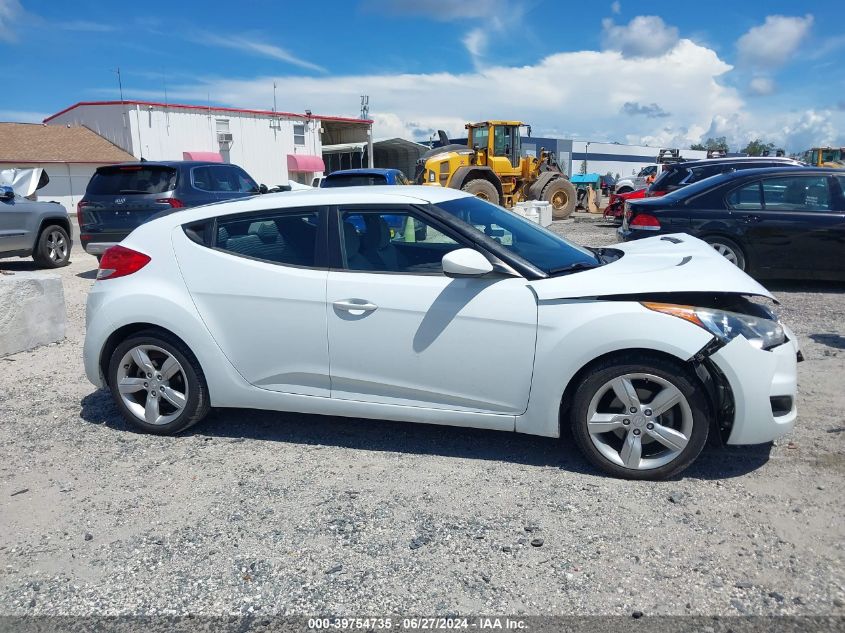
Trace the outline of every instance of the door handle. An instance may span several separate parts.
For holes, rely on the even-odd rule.
[[[371,312],[376,310],[378,306],[372,303],[363,300],[351,299],[346,299],[333,302],[335,308],[351,312],[357,311],[366,312]]]
[[[762,221],[762,217],[758,215],[748,215],[744,216],[743,221],[748,224],[755,223]]]

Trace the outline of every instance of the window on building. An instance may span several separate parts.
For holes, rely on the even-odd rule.
[[[293,126],[294,144],[297,145],[305,145],[305,124],[294,124]]]

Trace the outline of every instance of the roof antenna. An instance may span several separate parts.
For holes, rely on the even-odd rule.
[[[121,72],[119,67],[117,67],[116,70],[113,70],[117,75],[119,86],[119,91],[121,103],[124,99],[122,87]]]
[[[361,108],[360,119],[365,120],[369,119],[369,95],[361,95]]]

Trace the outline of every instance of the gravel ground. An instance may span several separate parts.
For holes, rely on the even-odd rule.
[[[85,295],[94,277],[95,259],[77,250],[72,265],[62,270],[69,317],[68,337],[61,343],[0,359],[0,614],[448,614],[452,613],[551,614],[845,614],[843,451],[845,447],[845,336],[845,285],[769,284],[783,301],[782,314],[800,337],[807,361],[800,365],[799,421],[793,434],[770,446],[707,450],[682,479],[657,483],[612,480],[588,468],[569,441],[454,428],[222,409],[181,437],[165,438],[137,434],[127,429],[108,396],[86,382],[81,362]],[[556,223],[555,230],[586,244],[612,243],[613,230],[596,223]],[[23,260],[3,260],[0,269],[31,270]]]

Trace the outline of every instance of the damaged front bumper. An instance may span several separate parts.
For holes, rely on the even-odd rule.
[[[737,337],[709,356],[709,360],[719,369],[731,392],[733,403],[733,419],[728,421],[726,443],[735,445],[768,443],[792,430],[797,414],[796,404],[797,386],[797,363],[801,355],[794,335],[786,329],[787,342],[769,350],[763,350],[754,346],[742,336]]]

